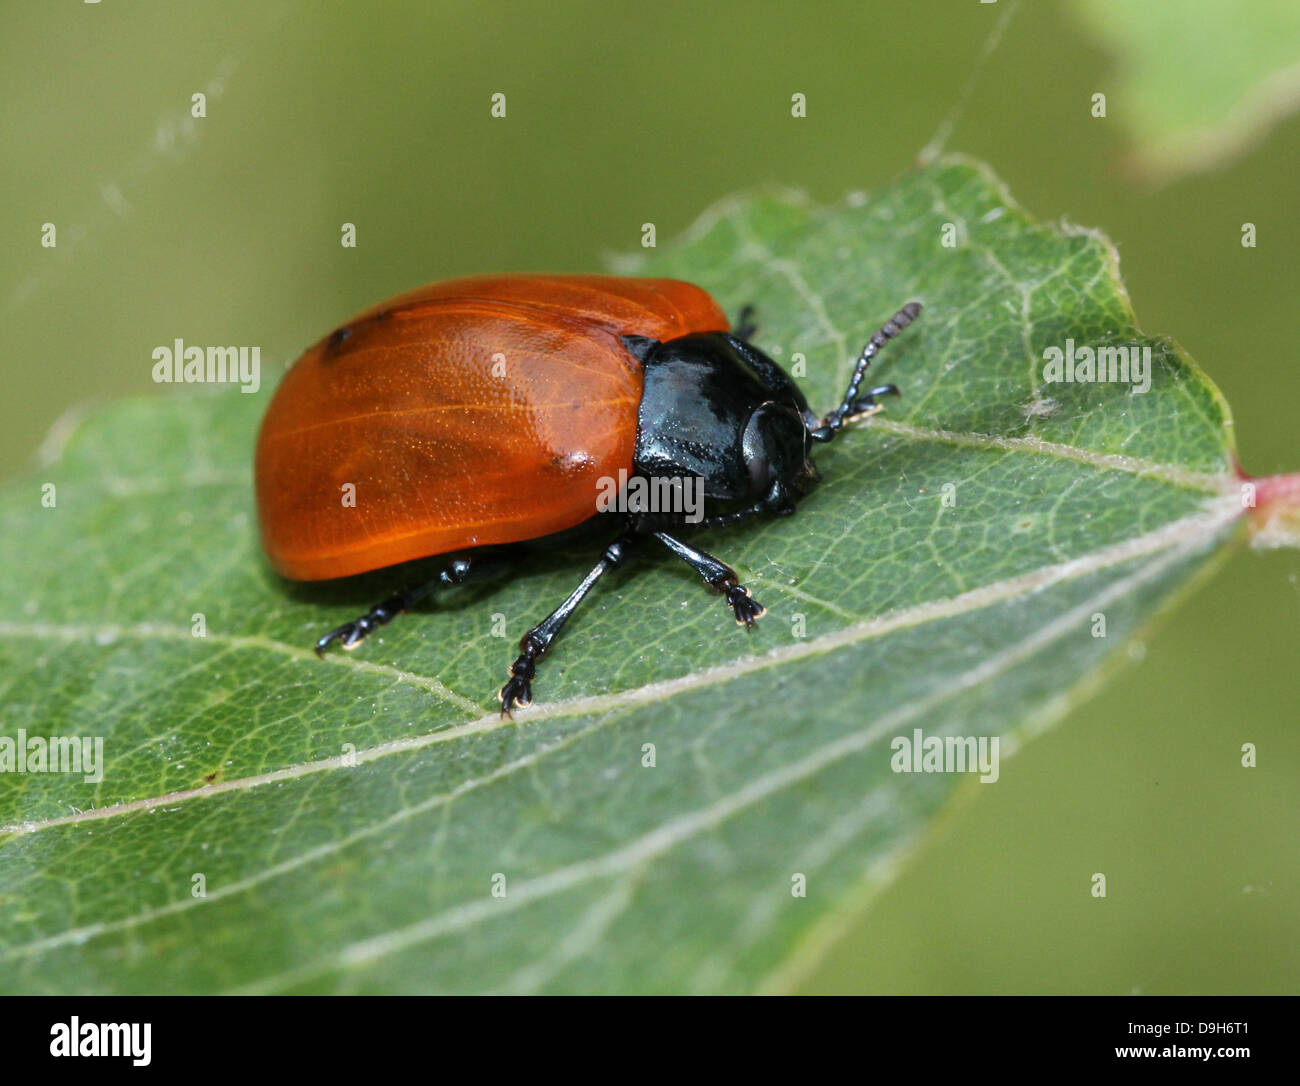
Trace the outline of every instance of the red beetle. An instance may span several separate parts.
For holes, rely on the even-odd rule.
[[[755,329],[746,323],[733,334],[722,310],[702,289],[676,280],[521,275],[459,279],[421,288],[365,312],[321,340],[296,362],[277,389],[261,427],[256,451],[256,489],[263,545],[276,571],[296,581],[337,578],[434,555],[448,555],[447,565],[432,583],[407,589],[318,639],[318,653],[336,639],[349,649],[437,585],[461,582],[490,547],[551,537],[599,516],[610,520],[612,537],[599,562],[560,607],[525,635],[501,697],[503,713],[529,703],[536,665],[588,590],[637,538],[653,534],[725,597],[738,622],[750,627],[763,611],[727,564],[675,536],[691,523],[681,510],[602,511],[610,480],[695,481],[711,513],[695,525],[721,525],[764,513],[786,515],[819,478],[808,454],[813,443],[830,441],[847,420],[877,410],[873,397],[898,391],[891,384],[859,392],[871,358],[920,312],[916,302],[904,307],[868,341],[840,406],[820,419],[782,368],[747,341]]]

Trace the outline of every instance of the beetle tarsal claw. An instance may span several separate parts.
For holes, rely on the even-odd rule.
[[[498,698],[502,704],[502,716],[512,716],[513,708],[527,708],[531,703],[531,691],[530,684],[525,680],[515,677],[498,691]]]
[[[734,585],[727,589],[726,595],[727,603],[732,607],[737,624],[750,628],[766,613],[766,609],[757,601],[753,599],[749,589],[742,585]]]
[[[315,644],[314,649],[318,657],[324,658],[324,650],[337,640],[344,649],[354,649],[363,639],[365,634],[359,632],[355,623],[349,623],[335,629],[319,639]]]

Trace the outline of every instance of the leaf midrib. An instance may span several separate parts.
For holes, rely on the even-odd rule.
[[[1064,562],[1044,566],[949,597],[873,617],[812,638],[671,679],[618,692],[550,701],[529,711],[527,719],[517,722],[494,713],[419,736],[388,741],[352,754],[321,759],[250,776],[49,819],[26,821],[0,827],[0,837],[20,836],[50,828],[116,817],[200,798],[210,797],[360,764],[439,743],[535,721],[611,712],[723,683],[749,673],[876,638],[925,623],[955,617],[1024,596],[1037,589],[1070,580],[1155,553],[1182,542],[1207,540],[1242,513],[1239,503],[1226,497],[1208,503],[1202,512],[1167,523],[1154,530]],[[0,636],[55,637],[62,639],[93,637],[99,628],[0,622]],[[137,627],[101,628],[120,636],[160,637],[193,640],[187,630],[148,623]],[[366,661],[351,661],[353,666],[427,687],[438,680]],[[262,636],[225,639],[304,656],[309,653]]]

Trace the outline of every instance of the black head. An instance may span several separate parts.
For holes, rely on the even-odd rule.
[[[701,478],[705,498],[723,502],[791,504],[818,478],[808,455],[810,444],[806,400],[782,369],[751,346],[725,333],[702,333],[650,345],[644,354],[645,384],[638,419],[636,470],[647,477]]]
[[[814,443],[831,441],[847,419],[876,411],[875,396],[898,391],[891,384],[860,392],[861,381],[875,353],[914,319],[921,307],[913,302],[894,315],[864,347],[842,403],[823,419],[813,414],[801,390],[777,363],[751,344],[728,333],[697,333],[664,342],[629,335],[622,341],[644,366],[644,389],[638,416],[635,471],[649,478],[702,479],[704,497],[715,502],[744,504],[746,511],[792,512],[796,502],[811,490],[820,477],[809,453]]]

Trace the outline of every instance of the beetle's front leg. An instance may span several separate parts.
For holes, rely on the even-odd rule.
[[[859,396],[851,406],[849,413],[844,416],[844,422],[856,422],[869,417],[883,410],[883,405],[877,402],[876,397],[887,395],[900,396],[899,389],[895,385],[889,384],[871,389],[868,393]]]

